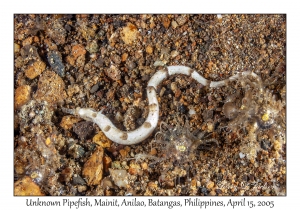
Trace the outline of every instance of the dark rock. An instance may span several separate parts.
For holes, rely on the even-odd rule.
[[[208,192],[207,188],[203,187],[200,187],[199,189],[200,193],[204,195],[205,196],[209,195],[208,194]]]
[[[260,145],[263,150],[268,150],[270,148],[271,144],[272,143],[268,140],[266,139],[262,139],[264,140],[261,140]]]
[[[76,142],[70,142],[68,146],[68,154],[70,155],[74,158],[76,158],[74,159],[80,158],[84,155],[85,151],[83,147],[77,144],[74,143]]]
[[[48,60],[49,63],[52,68],[60,77],[64,77],[65,73],[65,67],[63,63],[62,62],[62,58],[61,54],[57,51],[50,51],[47,56]]]
[[[131,70],[135,68],[136,66],[135,62],[131,61],[133,60],[128,60],[126,63],[129,70]]]
[[[178,111],[182,113],[183,114],[187,114],[188,110],[186,106],[182,104],[181,103],[178,107]]]
[[[205,121],[209,119],[212,119],[213,117],[213,110],[204,110],[202,116],[203,116],[203,120],[205,120]]]
[[[98,67],[103,67],[104,65],[104,59],[100,57],[96,60],[95,65]]]
[[[74,174],[73,177],[72,181],[73,185],[85,185],[86,183],[82,177],[77,174]]]
[[[222,190],[218,189],[215,190],[218,195],[222,194]]]
[[[73,130],[78,136],[81,140],[83,140],[87,139],[92,138],[94,133],[95,133],[95,130],[93,126],[93,123],[88,121],[82,121],[84,122],[75,123],[77,124],[73,125]]]
[[[65,167],[67,168],[63,169],[59,176],[58,180],[61,182],[65,182],[66,183],[70,182],[71,178],[73,174],[73,169],[70,167]]]
[[[91,88],[90,93],[92,93],[92,94],[96,92],[99,88],[99,84],[98,83],[96,84]]]
[[[40,58],[38,52],[37,53],[37,48],[31,45],[25,45],[21,50],[20,52],[23,59],[24,59],[25,63],[26,63],[33,60],[38,60]]]
[[[65,25],[65,30],[69,32],[70,30],[71,32],[71,26],[68,24]]]

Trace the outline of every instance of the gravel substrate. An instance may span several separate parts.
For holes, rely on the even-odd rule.
[[[14,15],[14,88],[15,92],[14,113],[14,191],[15,195],[173,195],[286,195],[286,15],[151,15],[147,14],[139,15],[29,15]],[[198,83],[190,77],[182,75],[170,76],[158,86],[157,95],[160,109],[158,126],[150,137],[137,145],[122,145],[113,142],[93,123],[64,112],[64,109],[89,108],[104,112],[119,129],[126,131],[134,130],[144,123],[149,111],[146,90],[148,80],[159,70],[178,65],[188,66],[210,81],[218,81],[226,79],[240,72],[251,71],[258,75],[262,84],[249,77],[242,77],[237,81],[232,81],[219,88],[209,88]],[[188,142],[194,136],[206,143],[192,149],[180,145],[180,132],[187,132]],[[166,135],[161,139],[155,134],[160,131]]]

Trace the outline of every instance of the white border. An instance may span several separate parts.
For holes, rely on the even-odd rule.
[[[10,209],[18,207],[28,209],[32,209],[25,206],[25,198],[13,197],[13,127],[13,40],[13,13],[20,13],[113,13],[115,14],[122,13],[200,13],[286,13],[287,15],[287,122],[287,197],[246,197],[246,199],[259,200],[274,200],[276,204],[273,209],[280,209],[299,206],[299,182],[297,178],[300,172],[299,167],[299,133],[297,133],[299,116],[299,86],[297,87],[300,69],[298,61],[299,59],[299,14],[298,7],[293,2],[273,0],[263,1],[238,0],[202,1],[164,1],[160,0],[142,1],[138,0],[108,1],[83,1],[57,0],[47,1],[20,0],[16,1],[1,1],[0,6],[1,10],[0,22],[1,20],[0,40],[1,64],[0,68],[1,80],[0,86],[1,96],[1,112],[5,114],[2,116],[0,145],[2,150],[0,159],[1,171],[1,187],[0,191],[1,199],[0,203],[1,209]],[[62,197],[46,197],[45,200],[50,200],[63,199]],[[218,198],[226,202],[230,197],[222,198]],[[169,199],[183,199],[185,198],[173,197]],[[137,197],[142,200],[148,197]],[[243,197],[232,197],[237,200]],[[237,207],[233,209],[245,209]],[[85,209],[83,206],[79,209]],[[133,207],[125,207],[128,209]]]

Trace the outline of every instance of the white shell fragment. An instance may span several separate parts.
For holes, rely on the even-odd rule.
[[[109,168],[109,171],[112,178],[115,184],[116,185],[121,188],[126,188],[129,183],[128,178],[128,174],[126,170],[118,169],[120,170],[116,169],[113,169]]]
[[[245,157],[246,155],[244,153],[240,152],[239,155],[241,159]]]
[[[233,81],[239,78],[239,74],[233,76],[225,80],[214,82],[215,81],[210,81],[199,75],[196,71],[184,66],[170,66],[165,70],[160,70],[153,75],[149,81],[147,87],[147,96],[149,104],[149,113],[144,123],[138,128],[132,131],[123,131],[115,127],[108,117],[101,113],[104,111],[97,112],[92,109],[88,108],[76,108],[76,110],[71,110],[64,108],[63,109],[64,112],[77,115],[86,120],[91,121],[97,124],[107,137],[111,140],[119,144],[128,145],[136,144],[141,142],[151,135],[157,125],[159,117],[159,105],[157,100],[156,91],[159,84],[170,75],[181,74],[185,75],[190,76],[202,85],[207,86],[214,88],[226,85],[229,81]],[[241,73],[244,75],[250,75],[258,79],[259,77],[254,73],[249,71]]]

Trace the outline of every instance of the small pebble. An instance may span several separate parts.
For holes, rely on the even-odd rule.
[[[16,43],[14,43],[14,53],[19,53],[21,48],[20,49],[20,45]]]
[[[111,79],[115,81],[120,80],[121,76],[121,72],[120,71],[115,65],[111,65],[110,68],[109,67],[106,71],[107,76],[111,78]]]
[[[78,144],[76,144],[76,143],[72,141],[72,142],[69,143],[68,148],[68,153],[72,158],[77,159],[83,157],[83,156],[85,153],[85,151],[83,147]]]
[[[192,116],[196,114],[196,112],[194,108],[190,108],[192,109],[189,109],[189,115]]]
[[[241,152],[240,151],[239,155],[241,159],[245,157],[245,154]]]
[[[14,98],[15,103],[14,106],[15,104],[15,109],[18,109],[27,103],[30,99],[31,87],[27,85],[25,85],[18,87],[15,91],[15,100]]]
[[[178,106],[178,111],[183,114],[186,114],[188,111],[187,107],[185,105],[181,104]]]
[[[93,124],[93,122],[87,121],[83,121],[78,123],[77,123],[73,125],[73,130],[78,136],[81,140],[85,140],[91,138],[93,135],[95,131]]]
[[[77,174],[74,174],[72,180],[73,185],[85,185],[86,183],[82,177]]]
[[[119,152],[122,158],[123,159],[127,157],[128,153],[126,150],[122,149],[119,151]]]
[[[146,48],[146,52],[149,54],[152,54],[153,52],[153,48],[151,46],[147,46]]]
[[[214,182],[210,181],[206,184],[206,188],[209,190],[213,188],[214,186]]]
[[[99,88],[99,84],[98,83],[94,85],[93,85],[91,89],[90,90],[91,95],[92,94],[96,92]]]
[[[40,61],[36,61],[25,70],[25,74],[27,78],[32,79],[36,78],[38,76],[45,70],[46,66],[46,64],[44,62]]]
[[[112,159],[110,157],[106,156],[104,156],[103,159],[103,167],[105,172],[106,172],[110,171],[108,170],[111,166],[112,162]]]
[[[165,15],[162,19],[163,26],[166,28],[168,28],[170,25],[170,19],[166,16]]]
[[[177,51],[171,51],[171,57],[173,58],[177,56],[178,54],[179,56],[179,52]]]
[[[65,73],[65,67],[62,61],[62,57],[60,52],[56,51],[50,51],[47,55],[48,61],[53,71],[54,70],[60,77],[64,77]]]
[[[166,64],[162,61],[158,60],[157,61],[156,60],[154,64],[152,64],[156,67],[159,66],[163,66]]]
[[[176,22],[177,22],[179,26],[184,25],[186,23],[187,19],[184,15],[180,15],[176,20]]]
[[[122,62],[126,61],[128,57],[128,54],[127,53],[123,53],[121,58]]]
[[[136,66],[135,62],[131,61],[133,60],[128,60],[126,63],[129,70],[131,70],[135,68],[136,68]]]
[[[87,190],[87,186],[85,185],[81,185],[77,187],[79,193],[85,192]]]
[[[172,24],[171,22],[173,29],[176,29],[178,25],[176,21],[172,21]]]
[[[65,85],[64,82],[60,76],[55,73],[56,72],[46,70],[43,73],[39,78],[38,84],[38,88],[35,95],[34,94],[35,99],[42,101],[47,101],[47,103],[53,105],[63,101],[66,97],[65,89]]]
[[[129,176],[126,170],[109,169],[109,171],[113,181],[114,181],[115,185],[116,185],[121,188],[124,187],[122,188],[127,188],[127,186],[129,182],[128,180]]]
[[[121,32],[121,38],[124,42],[126,45],[130,45],[135,42],[136,39],[139,33],[136,26],[131,23],[128,23],[127,26],[123,27],[122,31]]]
[[[44,194],[41,190],[39,186],[34,182],[33,182],[31,178],[27,176],[24,176],[23,178],[19,180],[14,183],[14,195],[17,196],[44,196]]]
[[[122,60],[121,61],[121,57],[116,54],[115,54],[111,56],[112,61],[116,64],[120,64]]]
[[[93,137],[93,142],[94,142],[100,146],[104,148],[107,148],[111,147],[112,141],[106,137],[102,131],[98,131],[100,132]]]
[[[74,126],[72,125],[80,121],[82,119],[72,116],[74,115],[66,115],[68,116],[63,116],[62,120],[61,121],[60,125],[63,129],[68,130],[72,128]]]
[[[99,51],[99,47],[96,40],[94,40],[88,43],[86,48],[89,53],[94,54],[92,53],[97,53]]]
[[[83,167],[82,174],[87,181],[87,183],[89,186],[94,185],[98,185],[101,183],[103,171],[103,160],[102,162],[104,152],[102,147],[98,146],[91,156],[85,163]]]
[[[178,89],[177,86],[176,82],[172,82],[171,85],[171,90],[175,93],[177,90]]]

